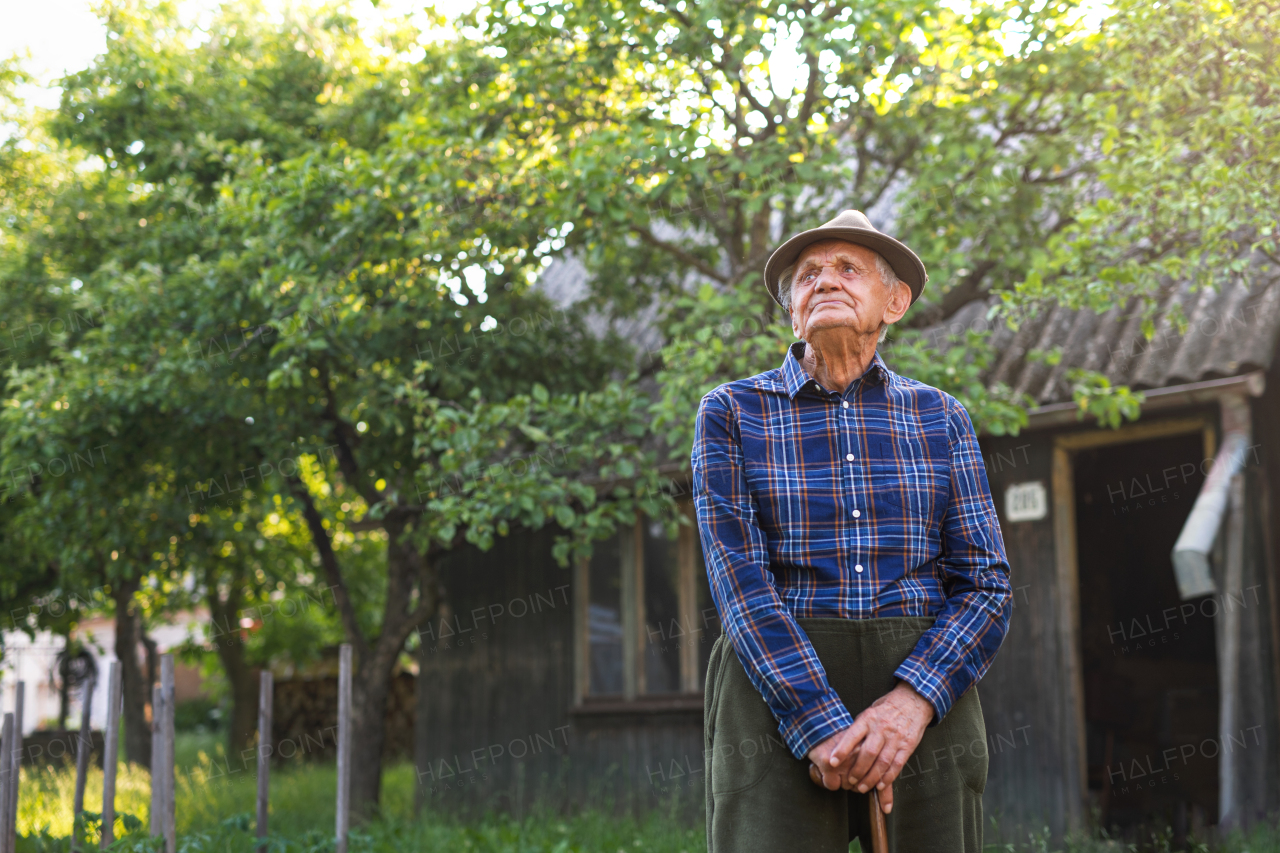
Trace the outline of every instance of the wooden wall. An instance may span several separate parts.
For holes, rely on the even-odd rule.
[[[1239,608],[1241,653],[1236,725],[1241,746],[1230,740],[1226,746],[1234,751],[1236,806],[1231,825],[1246,827],[1269,817],[1280,805],[1280,762],[1276,753],[1280,743],[1276,696],[1277,676],[1276,627],[1273,616],[1276,592],[1276,568],[1267,553],[1263,498],[1265,483],[1264,469],[1254,463],[1245,467],[1246,507],[1242,592],[1221,606]],[[1280,450],[1273,435],[1267,443],[1273,455]]]
[[[1242,612],[1242,647],[1246,654],[1242,662],[1242,722],[1253,718],[1263,726],[1261,741],[1240,754],[1237,785],[1241,792],[1241,818],[1245,824],[1265,818],[1280,809],[1280,615],[1280,491],[1280,371],[1272,369],[1264,394],[1251,402],[1253,443],[1259,446],[1245,461],[1246,488],[1245,567],[1244,587],[1261,585],[1260,606]],[[1280,340],[1272,364],[1280,364]]]
[[[1008,637],[991,669],[979,685],[991,748],[989,779],[983,803],[988,816],[996,819],[1002,838],[1025,839],[1027,834],[1046,827],[1057,837],[1068,828],[1088,822],[1090,799],[1080,797],[1079,777],[1071,769],[1078,760],[1072,697],[1066,665],[1066,616],[1056,558],[1053,505],[1040,521],[1011,522],[1005,517],[1004,490],[1010,485],[1039,479],[1051,494],[1054,436],[1085,431],[1087,426],[1029,431],[1017,437],[984,438],[981,443],[1010,562],[1015,604]],[[1219,594],[1219,607],[1236,606],[1240,619],[1240,681],[1235,697],[1237,728],[1246,730],[1248,746],[1225,742],[1207,747],[1234,750],[1234,825],[1252,824],[1280,807],[1280,711],[1277,707],[1277,686],[1280,682],[1280,633],[1274,619],[1278,598],[1275,532],[1280,531],[1280,513],[1274,496],[1280,493],[1280,393],[1278,386],[1253,402],[1254,438],[1259,454],[1245,465],[1246,504],[1243,589],[1248,591],[1248,605],[1232,604]],[[1216,421],[1216,406],[1148,414],[1143,421],[1208,413]],[[1242,591],[1233,591],[1237,603]]]
[[[66,765],[74,768],[79,745],[79,734],[78,730],[53,729],[38,729],[24,735],[22,741],[22,749],[19,754],[21,766],[44,768],[51,770],[63,769]],[[103,731],[90,730],[91,758],[95,766],[102,768],[105,742]]]
[[[700,802],[701,788],[663,786],[663,775],[650,776],[659,766],[669,769],[672,761],[700,766],[701,759],[701,708],[656,708],[645,714],[600,708],[590,713],[573,712],[573,571],[558,566],[550,555],[554,534],[549,530],[499,539],[488,554],[467,547],[453,555],[442,571],[449,603],[448,628],[438,621],[427,634],[420,660],[420,725],[426,747],[415,758],[420,793],[430,802],[492,806],[519,813],[538,799],[648,806],[674,795]]]
[[[1062,664],[1064,653],[1059,603],[1061,596],[1055,565],[1053,509],[1042,520],[1011,523],[1005,519],[1004,494],[1008,485],[1039,480],[1051,492],[1052,432],[1038,431],[1016,436],[982,440],[981,445],[1009,559],[1015,604],[1004,645],[978,688],[988,733],[990,769],[983,803],[989,831],[993,817],[1002,838],[1026,840],[1026,833],[1048,828],[1056,836],[1082,817],[1071,774],[1063,771],[1075,760],[1072,714]]]

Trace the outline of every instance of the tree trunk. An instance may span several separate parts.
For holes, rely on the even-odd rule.
[[[153,685],[157,682],[159,675],[159,656],[157,643],[146,632],[145,625],[138,621],[138,634],[145,651],[146,671],[147,683]]]
[[[400,542],[405,527],[402,522],[387,524],[388,542],[387,550],[388,586],[383,619],[383,630],[374,643],[366,645],[368,658],[358,659],[353,680],[353,755],[351,785],[352,815],[360,819],[369,818],[376,813],[379,801],[387,703],[396,664],[409,636],[416,627],[435,614],[439,600],[439,590],[433,567],[409,541]],[[419,594],[415,603],[411,594],[416,582]]]
[[[393,656],[389,667],[385,661],[371,662],[359,661],[353,679],[352,726],[351,808],[353,819],[362,820],[374,817],[379,806],[382,759],[382,754],[385,742],[385,719],[395,657]]]
[[[69,713],[69,689],[65,680],[61,680],[59,686],[59,709],[57,725],[57,729],[62,730],[66,730]]]
[[[228,584],[228,593],[225,600],[219,595],[216,573],[211,569],[206,578],[206,598],[214,624],[215,645],[218,656],[231,687],[232,706],[227,735],[227,756],[233,760],[251,747],[255,733],[258,690],[255,674],[246,661],[239,625],[244,579],[241,572],[233,572]]]
[[[147,718],[147,708],[151,690],[151,681],[147,678],[138,656],[138,646],[141,640],[141,618],[133,597],[141,585],[137,579],[118,579],[113,580],[112,587],[116,613],[115,654],[121,664],[125,750],[126,761],[149,769],[151,765],[151,737],[150,724]]]
[[[229,756],[240,756],[252,748],[257,727],[258,680],[256,672],[244,660],[243,647],[237,644],[230,650],[219,649],[219,655],[231,685],[232,710],[227,739]],[[227,660],[232,654],[237,659],[233,664]]]

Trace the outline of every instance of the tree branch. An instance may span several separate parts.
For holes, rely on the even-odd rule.
[[[696,256],[684,249],[676,245],[660,239],[653,235],[648,229],[633,225],[631,229],[642,240],[651,246],[667,253],[684,263],[695,268],[700,272],[720,283],[727,284],[727,279],[721,273]]]
[[[385,499],[385,493],[378,490],[363,476],[356,459],[353,446],[358,437],[351,425],[338,414],[334,401],[334,394],[327,370],[322,367],[320,379],[325,395],[325,406],[322,417],[333,426],[337,458],[340,470],[353,489],[359,493],[371,508]]]
[[[810,72],[803,101],[798,116],[799,134],[802,139],[805,134],[808,122],[814,108],[818,91],[819,72],[818,67],[818,57],[806,50],[805,56]]]
[[[333,591],[334,597],[345,632],[357,648],[357,653],[366,660],[369,649],[369,644],[361,629],[328,532],[324,526],[322,517],[309,490],[301,480],[295,476],[288,478],[291,493],[302,505],[304,518],[312,535],[327,581]]]
[[[873,207],[890,187],[905,163],[916,150],[918,144],[914,141],[909,141],[905,150],[889,163],[887,175],[880,185],[870,197],[862,200],[863,209],[869,209]]]

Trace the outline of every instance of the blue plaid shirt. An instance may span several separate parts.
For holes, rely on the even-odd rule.
[[[852,724],[854,718],[830,686],[822,666],[795,618],[826,617],[857,619],[898,616],[931,616],[937,619],[895,673],[934,705],[936,723],[987,670],[1005,635],[1011,609],[1009,567],[978,444],[968,413],[952,395],[889,371],[877,352],[867,371],[841,394],[825,390],[803,369],[804,342],[795,343],[778,369],[719,386],[702,399],[696,421],[692,463],[695,504],[712,594],[728,640],[777,720],[789,749],[800,759],[821,741]]]

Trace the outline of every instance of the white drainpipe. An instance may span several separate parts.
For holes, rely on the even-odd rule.
[[[1244,476],[1241,471],[1251,440],[1250,407],[1246,396],[1237,393],[1225,395],[1220,399],[1224,436],[1218,454],[1174,547],[1172,556],[1181,597],[1185,599],[1218,592],[1210,570],[1209,555],[1218,531],[1226,517],[1224,559],[1221,574],[1222,585],[1226,594],[1221,597],[1215,622],[1219,675],[1219,828],[1228,829],[1239,823],[1236,763],[1230,737],[1238,733],[1238,705],[1240,654],[1240,619],[1237,608],[1231,605],[1231,595],[1242,591],[1244,564]]]
[[[1210,567],[1209,559],[1213,544],[1226,513],[1233,479],[1242,466],[1249,444],[1249,433],[1240,431],[1228,431],[1225,435],[1219,452],[1174,546],[1172,557],[1178,587],[1182,600],[1213,594],[1217,591]]]

